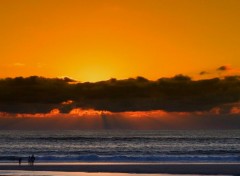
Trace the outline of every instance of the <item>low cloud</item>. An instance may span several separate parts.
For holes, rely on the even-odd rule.
[[[220,67],[216,70],[222,72],[223,75],[221,76],[228,76],[239,75],[240,73],[240,69],[233,68],[229,65],[224,65]]]
[[[219,71],[225,71],[233,69],[228,65],[222,65],[224,66],[220,66],[220,67],[216,69]]]
[[[202,71],[198,74],[200,75],[204,75],[209,74],[209,72],[203,71]]]
[[[68,100],[61,103],[63,105],[70,105],[74,103],[74,101],[72,100]]]
[[[240,107],[232,107],[231,111],[229,112],[232,114],[240,115]]]

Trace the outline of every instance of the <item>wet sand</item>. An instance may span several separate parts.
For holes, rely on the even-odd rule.
[[[99,172],[122,173],[155,173],[178,174],[200,174],[219,175],[217,174],[226,175],[240,175],[240,163],[38,163],[33,166],[29,166],[25,164],[19,166],[16,164],[0,163],[0,170],[15,170],[38,171],[53,171],[76,172]]]

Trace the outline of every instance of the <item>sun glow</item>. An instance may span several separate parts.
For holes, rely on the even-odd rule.
[[[80,74],[83,80],[86,80],[90,82],[97,82],[97,81],[110,79],[112,74],[111,75],[111,71],[110,69],[100,65],[90,65],[92,66],[88,66],[82,69]]]

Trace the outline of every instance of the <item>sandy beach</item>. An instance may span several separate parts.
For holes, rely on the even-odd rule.
[[[0,170],[14,170],[37,171],[53,171],[76,172],[99,172],[122,173],[145,173],[180,174],[200,174],[219,175],[217,174],[226,175],[236,175],[240,174],[240,163],[38,163],[34,166],[29,166],[25,164],[19,166],[14,164],[2,163],[0,166]]]

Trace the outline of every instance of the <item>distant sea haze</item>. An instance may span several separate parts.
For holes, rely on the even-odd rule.
[[[206,129],[210,130],[223,129],[240,129],[240,119],[238,114],[215,114],[215,112],[195,113],[173,112],[156,111],[138,112],[130,112],[98,114],[100,112],[92,110],[88,112],[90,114],[79,115],[78,113],[83,113],[80,109],[77,114],[50,114],[7,114],[7,116],[3,115],[0,119],[0,130],[170,130],[189,130]]]

